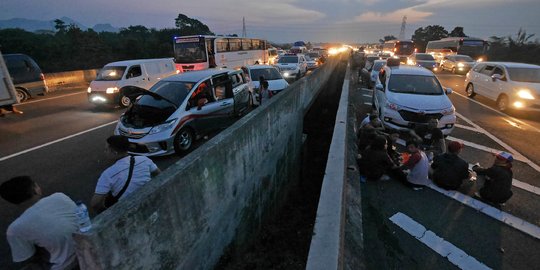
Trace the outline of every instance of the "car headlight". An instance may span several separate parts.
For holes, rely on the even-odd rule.
[[[119,90],[117,87],[111,87],[106,89],[106,93],[109,94],[117,93]]]
[[[91,87],[88,87],[87,90],[88,93],[91,93],[92,91]]]
[[[451,108],[444,109],[441,113],[444,115],[451,115],[455,113],[455,107],[453,106],[449,107]]]
[[[288,77],[290,75],[289,72],[285,72],[284,71],[283,76]]]
[[[458,63],[457,66],[463,68],[465,65],[462,63]]]
[[[522,98],[523,99],[528,99],[530,100],[535,99],[535,98],[530,91],[526,89],[522,89],[517,92],[518,97]]]
[[[174,118],[162,124],[155,126],[150,130],[149,134],[154,134],[159,133],[165,131],[169,129],[176,123],[177,119],[178,118]]]

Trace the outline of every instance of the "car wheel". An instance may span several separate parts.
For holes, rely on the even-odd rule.
[[[471,83],[467,85],[466,91],[467,95],[469,98],[473,98],[476,94],[474,90],[474,88],[473,83],[472,85]]]
[[[129,107],[127,106],[131,105],[131,99],[128,97],[124,95],[121,95],[119,105],[123,107]]]
[[[194,139],[194,135],[193,131],[189,128],[182,128],[176,135],[173,142],[174,146],[174,149],[177,154],[180,154],[189,150],[191,147],[193,143]]]
[[[501,95],[497,100],[496,104],[498,109],[501,111],[507,111],[509,107],[509,100],[507,96],[505,95]]]
[[[17,88],[16,91],[16,95],[19,101],[22,102],[27,100],[29,96],[28,95],[23,89],[21,89]]]

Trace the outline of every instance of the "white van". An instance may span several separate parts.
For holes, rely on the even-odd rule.
[[[123,94],[123,88],[127,86],[136,86],[147,90],[160,80],[177,73],[174,62],[172,58],[165,58],[161,59],[144,59],[113,62],[106,65],[100,70],[95,80],[91,82],[88,92],[88,98],[90,102],[97,105],[108,104],[117,104],[124,107],[130,106],[131,102],[129,98]]]

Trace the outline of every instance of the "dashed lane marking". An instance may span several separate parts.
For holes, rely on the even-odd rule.
[[[22,106],[28,104],[36,103],[45,101],[57,99],[66,97],[76,95],[82,94],[86,94],[86,92],[79,92],[75,93],[67,94],[55,97],[41,99],[32,101],[28,101],[23,103],[17,104],[14,105],[16,106]]]
[[[467,254],[462,250],[449,242],[440,237],[433,232],[427,229],[422,225],[403,213],[399,212],[389,218],[392,222],[398,226],[425,245],[443,257],[448,259],[453,264],[462,269],[472,269],[476,270],[487,269],[491,269],[491,268],[480,262],[473,257]]]
[[[32,151],[37,150],[44,147],[63,141],[89,132],[96,130],[109,125],[117,123],[119,121],[113,121],[90,129],[73,134],[53,141],[44,144],[31,148],[24,150],[20,152],[16,153],[0,158],[0,162]]]
[[[495,136],[479,126],[469,119],[460,114],[456,112],[456,115],[461,118],[472,126],[478,129],[479,132],[483,133],[487,136],[506,149],[514,154],[514,158],[518,160],[522,160],[537,171],[540,172],[540,166],[536,164],[524,156],[516,150]]]
[[[453,125],[458,128],[465,129],[473,131],[477,131],[476,132],[478,131],[476,128],[464,125],[458,124]]]
[[[371,98],[372,96],[371,95],[363,94],[364,98],[365,97]]]
[[[372,103],[370,102],[364,102],[365,105],[372,105]]]
[[[438,192],[459,202],[485,214],[514,228],[518,230],[534,237],[537,239],[540,239],[540,227],[537,226],[526,221],[489,205],[466,195],[457,191],[445,190],[439,187],[434,184],[430,184],[427,186]]]

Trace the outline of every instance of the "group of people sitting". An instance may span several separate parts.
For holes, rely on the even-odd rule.
[[[511,190],[513,174],[511,169],[513,158],[511,154],[504,152],[497,154],[492,167],[486,168],[475,165],[470,172],[468,163],[459,156],[463,148],[463,143],[456,141],[450,141],[446,147],[443,134],[437,127],[438,119],[432,119],[425,125],[419,125],[404,136],[408,138],[405,143],[406,151],[399,153],[395,144],[400,134],[392,131],[386,132],[377,114],[373,112],[361,122],[358,140],[359,155],[357,160],[362,177],[370,181],[395,179],[415,190],[419,190],[433,182],[439,187],[449,190],[460,190],[471,178],[474,171],[478,177],[476,182],[477,190],[474,195],[485,201],[495,204],[503,204],[513,195]]]

